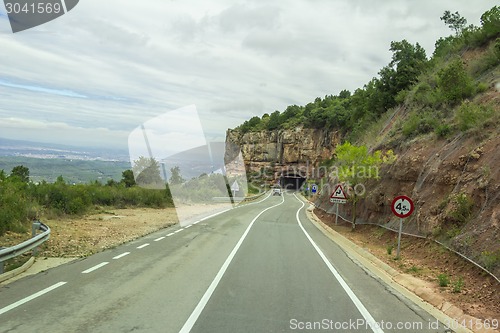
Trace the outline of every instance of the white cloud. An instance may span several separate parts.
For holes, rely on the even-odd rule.
[[[458,11],[473,24],[478,24],[480,15],[497,3],[490,0],[475,3],[465,0],[424,1],[310,0],[253,2],[249,1],[175,1],[151,0],[144,2],[125,0],[83,0],[69,13],[44,25],[12,35],[8,21],[2,16],[0,20],[0,41],[2,56],[0,75],[0,136],[30,136],[42,141],[66,139],[76,143],[98,145],[108,142],[126,148],[127,133],[151,118],[186,105],[196,104],[203,124],[214,137],[221,136],[228,127],[233,127],[252,116],[285,109],[288,104],[306,104],[318,96],[337,93],[343,89],[354,90],[370,80],[390,59],[389,43],[404,38],[413,43],[418,42],[431,54],[436,40],[452,33],[439,19],[444,10]],[[66,124],[68,129],[49,127],[51,123]],[[67,135],[72,130],[86,135]],[[29,127],[33,120],[37,126]],[[17,131],[10,128],[15,123]]]

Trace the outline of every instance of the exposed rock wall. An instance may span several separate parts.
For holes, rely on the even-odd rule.
[[[299,168],[307,172],[308,174],[312,172],[313,168],[317,168],[321,162],[331,158],[334,152],[335,147],[340,141],[340,133],[337,131],[330,131],[323,129],[311,129],[300,127],[294,129],[252,132],[243,134],[236,130],[228,130],[226,136],[226,142],[229,146],[233,146],[233,153],[237,151],[237,148],[241,149],[243,157],[248,168],[252,171],[260,170],[261,167],[270,167],[272,164],[276,169],[285,166],[288,168]]]

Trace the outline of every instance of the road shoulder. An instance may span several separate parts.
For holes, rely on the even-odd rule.
[[[307,216],[312,223],[324,234],[338,245],[349,257],[355,261],[366,270],[404,296],[428,313],[443,323],[457,322],[457,326],[452,329],[458,333],[499,333],[497,330],[481,328],[464,327],[458,323],[477,323],[481,320],[465,314],[462,310],[446,301],[443,297],[433,292],[432,288],[428,282],[421,280],[411,275],[399,272],[375,256],[349,240],[331,228],[320,220],[313,212],[314,206],[309,206],[306,211]]]

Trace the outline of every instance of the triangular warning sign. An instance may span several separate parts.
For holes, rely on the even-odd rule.
[[[331,195],[330,198],[333,199],[341,199],[346,200],[347,198],[347,197],[341,185],[339,185],[341,184],[337,185],[335,189]]]
[[[239,185],[236,180],[235,182],[234,180],[234,182],[231,187],[231,190],[234,191],[238,192],[240,189],[239,190]]]

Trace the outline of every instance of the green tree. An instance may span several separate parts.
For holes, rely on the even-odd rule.
[[[500,6],[495,6],[481,15],[481,20],[482,28],[487,38],[499,35],[500,33]]]
[[[182,176],[180,171],[180,167],[178,166],[174,166],[176,167],[170,168],[171,176],[169,179],[169,183],[173,185],[185,183],[185,179]]]
[[[447,67],[438,72],[438,87],[445,100],[451,102],[458,102],[470,96],[474,93],[474,87],[472,79],[466,71],[460,58],[451,61]]]
[[[136,182],[139,186],[148,187],[163,188],[163,181],[160,175],[160,164],[156,159],[152,158],[147,158],[142,156],[138,158],[140,159],[134,161],[134,164],[132,169],[134,174],[136,175]]]
[[[29,168],[26,167],[22,165],[18,165],[20,166],[15,166],[12,170],[10,176],[11,177],[25,183],[29,182]]]
[[[390,50],[393,52],[392,59],[389,65],[396,70],[394,88],[396,93],[400,91],[408,88],[417,81],[419,75],[425,68],[427,60],[425,49],[420,46],[418,42],[414,45],[405,40],[398,42],[391,41]]]
[[[134,174],[132,170],[126,170],[122,172],[122,177],[121,182],[128,188],[133,186],[136,185],[136,180],[135,182]]]
[[[352,188],[349,200],[352,204],[352,212],[353,218],[352,225],[352,229],[355,229],[356,221],[356,204],[366,193],[363,182],[369,179],[379,179],[379,167],[385,163],[393,163],[396,157],[391,150],[387,151],[384,155],[381,151],[376,151],[371,154],[366,146],[355,146],[346,141],[344,144],[336,146],[335,152],[336,156],[336,164],[339,180],[346,183]]]
[[[454,30],[457,37],[460,33],[465,27],[467,23],[467,20],[458,13],[458,11],[454,13],[452,13],[448,10],[446,10],[443,15],[443,16],[439,18],[446,24],[447,24],[450,29]]]
[[[281,123],[280,118],[280,112],[278,111],[276,111],[270,114],[269,120],[267,124],[267,129],[269,130],[273,130],[278,129]]]

